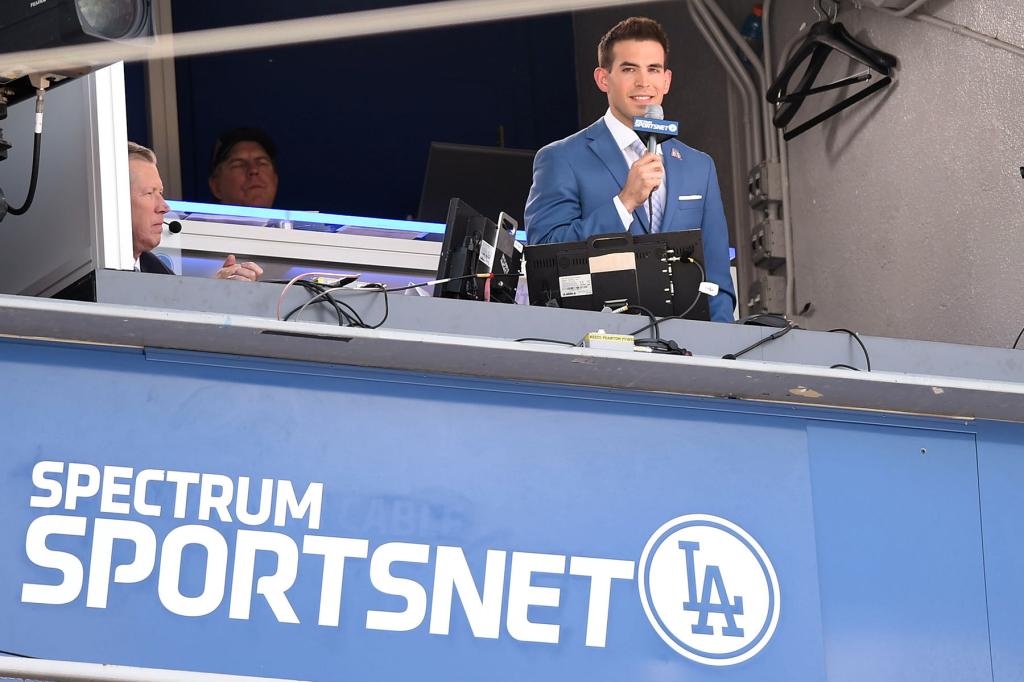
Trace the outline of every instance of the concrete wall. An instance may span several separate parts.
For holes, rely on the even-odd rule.
[[[1024,213],[1024,59],[922,22],[889,16],[869,9],[858,11],[847,3],[839,19],[858,38],[900,58],[897,84],[789,142],[798,310],[808,301],[814,309],[802,322],[814,330],[843,326],[871,334],[1008,347],[1024,323],[1024,303],[1021,299]],[[1024,46],[1024,3],[999,0],[932,0],[921,11]],[[807,0],[778,0],[772,27],[780,49],[804,23],[816,20]],[[834,55],[818,82],[857,71],[848,60]],[[847,95],[821,95],[821,103],[807,101],[794,121],[799,122]]]

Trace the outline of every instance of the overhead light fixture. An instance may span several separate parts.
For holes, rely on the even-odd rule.
[[[100,41],[115,41],[149,37],[153,35],[151,0],[1,0],[0,5],[0,52],[6,53],[60,47]],[[36,91],[27,74],[18,70],[17,65],[7,64],[0,53],[0,85],[9,104],[34,96]],[[67,68],[59,68],[47,73],[54,87],[63,81],[83,75],[105,65],[69,64]]]
[[[69,59],[68,64],[42,73],[28,73],[4,58],[6,53],[72,46],[90,42],[128,40],[153,36],[151,0],[0,0],[0,115],[0,123],[6,117],[8,106],[34,96],[36,100],[36,120],[33,149],[33,161],[28,196],[21,207],[9,207],[0,187],[0,221],[8,214],[21,215],[27,211],[33,201],[38,175],[42,133],[43,98],[45,90],[100,68],[106,64],[81,64]],[[0,161],[5,159],[10,148],[0,128]]]

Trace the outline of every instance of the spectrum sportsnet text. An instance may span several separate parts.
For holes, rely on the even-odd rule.
[[[643,610],[658,635],[682,656],[707,665],[731,665],[756,655],[773,636],[779,613],[779,583],[766,553],[747,532],[725,519],[703,515],[680,516],[666,523],[651,536],[638,563],[633,560],[484,548],[473,550],[469,559],[462,547],[310,533],[320,529],[325,484],[261,478],[257,487],[251,479],[217,474],[43,461],[33,467],[30,508],[55,510],[32,519],[25,533],[25,552],[31,564],[45,571],[22,583],[21,602],[65,606],[83,597],[87,608],[103,609],[118,599],[118,585],[152,585],[161,606],[177,616],[199,618],[225,608],[229,619],[252,619],[255,599],[262,599],[277,622],[340,628],[345,574],[364,576],[370,584],[349,585],[349,595],[385,594],[396,609],[369,608],[350,595],[345,610],[362,609],[359,620],[367,630],[412,631],[426,624],[430,634],[449,635],[455,608],[459,608],[475,638],[500,639],[503,630],[516,641],[560,644],[562,618],[585,619],[585,646],[606,647],[613,586],[618,581],[636,581]],[[580,613],[564,614],[558,577],[568,575],[586,585],[586,605],[575,603]],[[289,594],[299,581],[317,586],[318,606],[303,610]],[[410,566],[419,566],[428,578],[417,580],[407,577]],[[185,574],[192,589],[180,588]],[[76,541],[77,553],[67,550]]]

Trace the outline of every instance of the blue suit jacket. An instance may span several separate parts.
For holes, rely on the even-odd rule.
[[[624,186],[628,172],[626,161],[603,120],[599,120],[586,129],[542,148],[535,157],[533,181],[524,216],[528,242],[534,244],[583,241],[594,235],[623,232],[622,222],[612,200]],[[701,230],[707,279],[725,290],[710,300],[711,320],[733,321],[734,295],[729,263],[728,233],[715,166],[710,156],[674,140],[662,144],[667,183],[666,207],[660,231]],[[637,210],[629,232],[640,235],[651,231],[646,206]]]

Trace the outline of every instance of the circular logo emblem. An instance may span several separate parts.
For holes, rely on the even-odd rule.
[[[675,134],[678,132],[678,126],[675,124],[670,124],[668,127],[670,133]]]
[[[726,519],[709,515],[688,515],[675,518],[658,529],[647,542],[640,560],[638,583],[643,608],[654,629],[667,644],[684,657],[703,664],[719,666],[732,665],[748,660],[763,649],[775,632],[780,610],[780,591],[776,573],[765,551],[746,531]]]

